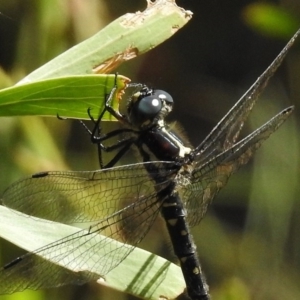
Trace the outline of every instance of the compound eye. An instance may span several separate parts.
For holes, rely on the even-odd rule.
[[[138,114],[144,118],[152,119],[154,117],[159,113],[162,108],[162,104],[161,100],[154,95],[150,95],[152,96],[147,96],[141,99],[138,104]]]
[[[168,105],[171,105],[172,106],[174,101],[173,100],[172,96],[168,93],[162,90],[155,90],[153,94],[153,97],[155,97],[159,99],[163,102],[164,102]]]
[[[162,108],[162,104],[161,100],[151,94],[147,94],[149,95],[143,95],[137,98],[136,101],[132,101],[129,106],[128,109],[129,114],[129,118],[132,123],[133,124],[138,127],[144,127],[150,125],[158,114],[159,114]]]
[[[172,109],[173,103],[173,99],[169,94],[164,91],[160,90],[153,90],[146,87],[145,88],[133,95],[128,105],[128,117],[131,123],[135,126],[141,128],[146,128],[150,126],[159,121],[158,118],[162,118],[169,113]]]

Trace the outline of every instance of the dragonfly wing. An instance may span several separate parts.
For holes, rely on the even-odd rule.
[[[99,278],[117,266],[134,248],[143,238],[151,227],[158,214],[161,203],[160,194],[170,183],[177,173],[178,166],[171,162],[149,162],[93,172],[54,172],[40,173],[12,185],[3,193],[3,201],[7,206],[38,217],[45,217],[49,220],[70,221],[94,221],[87,229],[79,230],[65,237],[27,254],[9,264],[0,270],[0,294],[11,293],[23,290],[27,288],[34,289],[59,286],[71,283],[76,284]],[[68,215],[71,206],[71,218],[62,214]],[[39,222],[49,222],[40,218]]]
[[[93,279],[98,280],[100,276],[91,272],[74,272],[68,269],[53,263],[37,255],[29,254],[26,256],[22,257],[22,260],[17,262],[15,266],[0,269],[0,294],[8,294],[22,291],[26,289],[34,289],[34,290],[42,288],[58,287],[67,284],[82,284]]]
[[[59,286],[66,284],[80,284],[93,279],[98,279],[101,275],[105,275],[127,257],[128,255],[143,238],[151,227],[160,210],[161,203],[160,194],[171,181],[167,180],[158,184],[150,191],[133,195],[131,199],[131,204],[109,216],[97,222],[86,229],[75,232],[65,237],[36,250],[28,253],[7,265],[0,270],[0,294],[12,293],[26,289],[35,289]]]
[[[201,221],[206,211],[208,205],[217,194],[221,188],[225,186],[230,176],[239,169],[242,165],[246,164],[260,146],[272,133],[276,131],[281,124],[286,120],[293,111],[293,107],[289,107],[281,112],[255,131],[231,147],[210,160],[206,163],[194,170],[191,177],[191,184],[183,187],[181,191],[182,196],[185,201],[188,214],[187,216],[190,226],[195,226]]]
[[[16,182],[6,189],[2,196],[2,201],[3,205],[28,215],[68,224],[84,222],[92,222],[106,217],[116,212],[125,207],[128,203],[134,199],[138,199],[138,195],[152,195],[155,191],[155,181],[160,176],[164,181],[172,177],[175,170],[174,163],[151,162],[112,168],[97,171],[73,172],[47,172],[35,174],[30,177]],[[156,171],[151,178],[144,167],[150,165],[155,165]]]
[[[229,111],[204,140],[196,149],[199,156],[198,163],[199,167],[204,162],[231,147],[236,141],[242,128],[244,123],[256,102],[260,94],[265,88],[268,82],[282,62],[297,37],[300,33],[299,29],[271,64],[255,82],[250,88]]]

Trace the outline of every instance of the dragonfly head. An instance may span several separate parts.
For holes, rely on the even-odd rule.
[[[159,121],[164,119],[167,114],[172,110],[173,106],[173,99],[171,95],[166,92],[162,90],[155,90],[144,86],[141,90],[135,93],[131,98],[128,104],[128,109],[127,107],[129,122],[134,126],[140,129],[146,129],[154,125],[158,124]]]

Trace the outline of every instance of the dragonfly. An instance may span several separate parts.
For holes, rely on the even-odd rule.
[[[186,293],[191,300],[210,300],[208,286],[200,264],[190,228],[199,224],[212,200],[226,184],[230,176],[247,163],[262,143],[286,121],[293,111],[293,106],[286,108],[263,125],[241,140],[238,139],[242,127],[259,96],[299,35],[300,29],[288,43],[271,64],[198,146],[194,148],[169,127],[165,120],[166,116],[172,111],[174,100],[170,94],[162,90],[153,89],[141,84],[127,84],[137,89],[128,101],[127,112],[125,116],[110,106],[110,102],[117,88],[113,88],[106,101],[104,109],[96,121],[90,116],[94,124],[94,129],[90,132],[92,142],[98,146],[101,169],[94,171],[56,171],[38,173],[14,183],[5,190],[1,198],[3,205],[28,215],[68,224],[84,222],[89,224],[86,228],[17,258],[0,269],[0,294],[12,293],[26,289],[36,289],[61,286],[67,284],[80,284],[97,279],[111,271],[128,256],[147,234],[159,214],[163,217],[186,284]],[[103,114],[108,111],[125,127],[104,134],[100,131]],[[138,149],[142,162],[120,166],[114,166],[133,146]],[[86,249],[91,241],[98,238],[97,247],[103,249],[101,259],[95,258],[94,264],[86,271],[86,261],[94,258]],[[107,164],[103,164],[102,153],[116,151],[115,155]],[[110,145],[105,143],[124,133],[125,137]],[[72,257],[66,263],[66,257]]]

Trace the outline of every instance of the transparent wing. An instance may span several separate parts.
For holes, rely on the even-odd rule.
[[[155,164],[155,172],[149,177],[141,176],[145,171],[139,172],[145,164],[132,165],[95,172],[49,172],[40,174],[16,183],[6,190],[4,196],[10,195],[10,204],[20,203],[20,200],[13,202],[11,196],[20,197],[27,195],[25,201],[32,200],[35,205],[29,205],[31,213],[44,214],[39,210],[42,208],[47,209],[46,203],[50,205],[48,217],[61,219],[61,215],[56,213],[56,208],[62,199],[71,197],[74,203],[83,198],[81,205],[89,217],[79,213],[80,220],[91,220],[99,217],[98,221],[87,228],[74,233],[24,256],[12,262],[0,270],[0,294],[11,293],[29,288],[34,289],[58,286],[71,283],[77,284],[98,278],[117,266],[134,248],[143,238],[156,218],[161,204],[160,194],[176,174],[173,163],[162,163],[147,163],[148,167]],[[117,192],[121,193],[122,202],[124,207],[120,209],[120,201]],[[26,205],[16,205],[24,211]],[[56,204],[52,207],[50,199],[55,200]],[[101,209],[105,212],[99,213],[95,209]],[[38,198],[42,203],[37,205]],[[103,217],[106,212],[110,214]],[[73,217],[79,215],[73,213]],[[126,204],[127,200],[131,204]],[[67,209],[64,214],[68,214]]]
[[[250,88],[229,111],[204,140],[196,149],[198,166],[202,165],[203,162],[208,160],[222,152],[232,147],[232,146],[236,141],[242,128],[244,123],[256,102],[260,94],[266,86],[269,80],[273,75],[281,64],[284,58],[293,44],[295,40],[300,33],[299,29],[296,33],[271,64],[255,82]]]
[[[231,147],[194,170],[191,177],[191,184],[183,187],[180,193],[185,202],[187,211],[187,216],[190,226],[194,226],[200,222],[206,211],[208,205],[217,194],[221,188],[225,186],[230,176],[239,169],[242,165],[246,164],[260,146],[272,133],[276,131],[281,124],[287,119],[293,110],[293,107],[289,107],[281,112],[255,131]]]
[[[71,224],[83,222],[91,222],[99,220],[116,212],[143,195],[151,195],[155,190],[155,180],[165,180],[172,177],[175,170],[174,163],[158,163],[153,162],[149,163],[142,163],[107,169],[97,171],[69,172],[47,172],[35,174],[28,178],[16,182],[7,188],[4,192],[1,198],[3,205],[31,216],[37,217],[67,224]],[[152,166],[156,165],[152,175],[145,170],[145,166]]]
[[[37,289],[61,286],[67,284],[82,284],[90,280],[97,280],[101,276],[98,274],[94,274],[89,271],[80,271],[76,272],[68,269],[58,264],[53,263],[47,259],[49,258],[49,252],[54,245],[48,245],[48,250],[47,248],[36,251],[37,255],[33,253],[29,253],[17,259],[4,267],[0,269],[0,294],[8,294],[22,291],[26,289]],[[38,255],[48,255],[46,259],[44,258]],[[67,253],[65,253],[65,259],[69,259]],[[51,253],[55,253],[54,248],[53,248]]]

